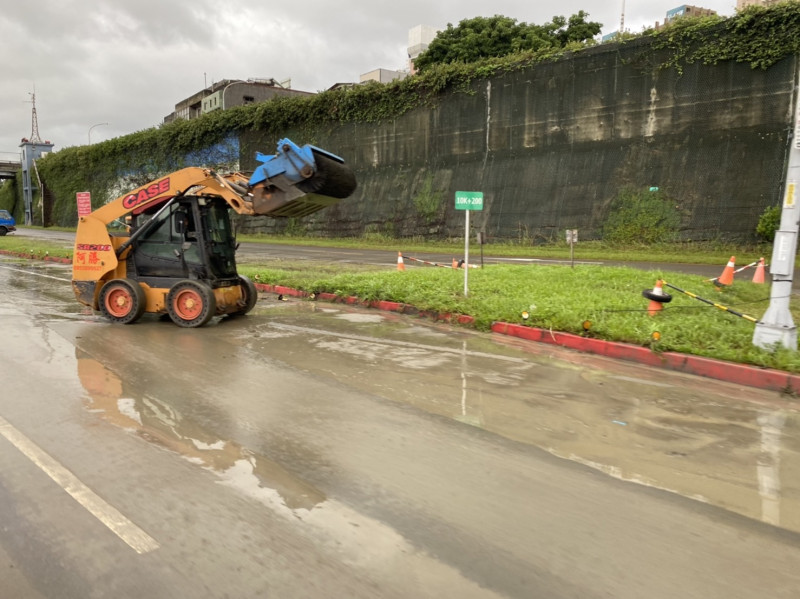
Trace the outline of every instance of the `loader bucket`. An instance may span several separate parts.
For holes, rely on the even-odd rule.
[[[278,143],[278,152],[272,156],[257,154],[257,160],[262,163],[251,176],[249,183],[251,187],[254,214],[280,217],[304,217],[334,204],[349,196],[355,191],[357,185],[354,173],[340,157],[312,145],[298,146],[285,138]]]
[[[316,173],[310,178],[298,183],[297,187],[302,191],[308,194],[315,194],[340,199],[348,198],[355,190],[357,185],[355,176],[351,169],[343,164],[332,159],[318,151],[312,150],[316,167]]]

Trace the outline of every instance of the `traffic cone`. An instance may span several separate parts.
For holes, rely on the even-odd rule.
[[[452,268],[454,269],[458,269],[459,267],[457,260],[454,257],[452,260]]]
[[[397,266],[397,270],[400,271],[405,271],[405,267],[402,252],[398,252]]]
[[[752,281],[754,283],[761,284],[765,284],[765,266],[764,259],[765,258],[761,257],[755,271]]]
[[[732,285],[734,276],[735,262],[735,256],[732,256],[724,269],[722,274],[717,278],[712,281],[716,286],[728,286]]]
[[[648,306],[648,312],[650,316],[653,316],[663,309],[663,303],[667,303],[671,301],[672,297],[663,291],[663,281],[659,279],[656,281],[655,286],[652,291],[648,290],[644,290],[642,293],[645,298],[650,299],[650,302]]]

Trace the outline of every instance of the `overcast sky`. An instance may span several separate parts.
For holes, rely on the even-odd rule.
[[[88,143],[90,128],[92,143],[158,126],[179,101],[222,79],[272,78],[291,79],[293,89],[319,92],[337,82],[358,81],[360,75],[376,68],[401,69],[407,66],[408,30],[421,24],[442,28],[468,18],[498,14],[537,24],[586,10],[591,20],[603,23],[603,34],[618,30],[623,0],[564,0],[557,2],[510,0],[479,1],[471,0],[402,0],[391,3],[365,0],[282,2],[231,0],[41,0],[35,3],[4,0],[0,6],[0,54],[3,64],[0,87],[0,159],[13,159],[22,138],[32,136],[31,93],[35,91],[40,137],[55,144],[55,150]],[[682,4],[677,0],[625,0],[625,27],[633,33],[664,19],[665,12]],[[699,0],[693,3],[730,17],[735,11],[735,0]]]

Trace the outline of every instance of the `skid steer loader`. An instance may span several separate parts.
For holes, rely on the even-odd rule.
[[[229,212],[247,215],[268,215],[274,217],[303,217],[336,203],[352,194],[356,187],[355,175],[340,157],[312,145],[298,146],[288,139],[282,139],[274,155],[257,154],[258,167],[252,174],[236,173],[221,175],[209,169],[191,167],[173,172],[144,185],[79,218],[74,249],[72,284],[77,300],[99,312],[113,322],[127,324],[137,321],[145,312],[167,314],[179,327],[202,327],[216,315],[238,316],[248,313],[256,303],[257,291],[251,280],[237,273],[235,254],[237,246]],[[122,232],[110,231],[109,226],[114,222],[125,225]]]

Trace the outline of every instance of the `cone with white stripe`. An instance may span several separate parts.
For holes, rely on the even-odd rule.
[[[735,256],[731,256],[731,257],[723,271],[723,273],[717,278],[713,280],[714,285],[719,287],[724,286],[728,286],[732,285],[734,277],[735,263]]]
[[[405,271],[405,267],[402,252],[398,252],[397,265],[397,270],[400,271]]]
[[[671,301],[672,297],[663,291],[663,281],[658,279],[652,291],[648,290],[644,290],[641,295],[650,300],[648,307],[648,313],[653,316],[663,309],[663,303],[667,303]]]

